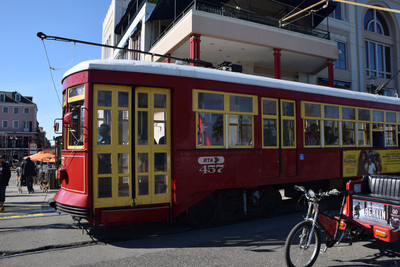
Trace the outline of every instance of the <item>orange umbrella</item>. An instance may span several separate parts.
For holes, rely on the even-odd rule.
[[[47,158],[51,158],[56,157],[52,154],[48,153],[41,151],[37,153],[29,156],[24,157],[25,160],[28,157],[30,157],[31,160],[36,161],[42,161]]]
[[[55,156],[53,155],[52,157],[45,158],[41,161],[43,162],[50,163],[55,163]]]

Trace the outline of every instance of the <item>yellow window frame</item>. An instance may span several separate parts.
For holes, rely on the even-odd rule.
[[[196,148],[201,149],[210,149],[227,148],[225,149],[234,148],[254,148],[254,116],[258,115],[258,105],[257,96],[253,95],[242,94],[205,90],[197,89],[193,89],[192,94],[192,108],[195,113],[196,111]],[[199,133],[198,129],[199,121],[199,113],[219,114],[223,114],[223,145],[211,146],[204,146],[198,144]],[[248,146],[235,146],[229,145],[229,115],[233,115],[252,116],[252,144]],[[199,93],[222,95],[224,99],[224,110],[210,109],[202,109],[198,107]],[[252,99],[252,112],[230,111],[230,96],[248,97]]]
[[[284,149],[289,149],[296,148],[297,146],[297,137],[296,130],[297,132],[296,125],[296,102],[293,100],[291,100],[281,99],[280,112],[281,116],[280,125],[280,129],[281,141],[282,139],[283,140],[283,121],[285,120],[289,120],[294,122],[294,142],[293,146],[284,146],[283,141],[282,141],[282,144],[281,148]],[[283,103],[287,102],[285,103],[291,103],[293,104],[294,112],[293,116],[287,116],[283,114]]]
[[[160,172],[156,172],[153,164],[149,166],[147,172],[139,173],[137,164],[135,167],[134,179],[135,187],[135,205],[140,205],[164,203],[171,203],[172,187],[172,172],[171,168],[172,164],[171,160],[171,125],[172,127],[171,118],[171,94],[169,89],[164,88],[142,87],[137,87],[135,90],[135,118],[138,111],[148,112],[148,115],[153,114],[158,111],[166,113],[166,144],[158,145],[151,144],[154,139],[154,117],[148,117],[148,144],[138,144],[138,124],[135,122],[135,150],[134,154],[136,165],[138,162],[138,154],[141,153],[148,154],[148,163],[155,163],[154,153],[167,153],[167,171]],[[155,188],[155,175],[167,175],[167,192],[158,194],[157,194],[151,190]],[[149,195],[139,195],[139,184],[138,177],[141,176],[149,176]],[[165,94],[167,98],[166,97],[167,108],[154,108],[154,94]],[[138,108],[138,93],[145,93],[149,95],[147,108]]]
[[[279,111],[279,104],[278,99],[268,98],[261,98],[261,105],[262,109],[261,113],[262,115],[262,127],[261,125],[262,131],[262,148],[279,148],[279,144],[280,140],[279,135],[280,130]],[[276,132],[277,130],[276,139],[276,146],[264,146],[264,119],[275,119],[276,121]],[[268,101],[272,101],[275,102],[275,115],[265,114],[264,115],[263,102],[264,100]]]
[[[86,108],[85,101],[85,94],[86,88],[84,84],[79,85],[68,88],[63,96],[63,107],[68,104],[68,105],[83,100],[85,108]],[[84,149],[85,142],[85,138],[83,138],[83,144],[78,146],[73,146],[69,145],[70,135],[70,131],[68,126],[66,131],[67,137],[67,149],[71,150],[76,149]],[[70,91],[79,87],[83,87],[84,93],[76,96],[70,97]],[[80,126],[84,129],[84,132],[80,134],[85,136],[86,127],[83,125]]]
[[[314,102],[302,101],[301,105],[301,116],[303,120],[303,146],[306,148],[318,148],[322,147],[323,141],[322,134],[323,136],[322,125],[322,120],[324,112],[324,105],[320,103]],[[320,142],[320,145],[306,145],[305,140],[306,142],[306,120],[315,120],[319,121]],[[306,104],[317,105],[320,107],[320,117],[311,116],[307,116],[306,113]]]
[[[133,206],[132,189],[132,183],[134,182],[132,179],[133,172],[132,161],[133,154],[132,153],[132,145],[131,138],[132,134],[131,130],[132,116],[132,94],[132,88],[127,86],[113,85],[95,84],[93,91],[93,175],[93,196],[95,208],[104,207],[127,206]],[[98,145],[97,142],[97,110],[111,110],[111,145]],[[128,111],[128,127],[129,145],[118,145],[118,111]],[[111,174],[97,174],[98,164],[97,155],[99,154],[111,154]],[[112,193],[111,197],[99,198],[98,195],[98,182],[99,178],[107,178],[111,176],[111,185]],[[112,98],[111,107],[98,106],[98,91],[108,91],[112,93]],[[129,183],[129,192],[128,196],[118,196],[119,177],[128,177]],[[119,164],[118,159],[119,154],[129,154],[128,164],[129,172],[127,173],[119,173],[118,168]],[[129,92],[129,98],[128,107],[118,107],[118,92]]]

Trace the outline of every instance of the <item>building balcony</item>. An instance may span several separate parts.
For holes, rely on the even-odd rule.
[[[211,62],[215,66],[225,61],[242,65],[245,72],[262,75],[273,73],[274,65],[274,50],[278,49],[281,53],[282,65],[282,71],[295,80],[298,73],[316,74],[326,67],[328,59],[337,60],[337,43],[330,40],[328,32],[290,24],[283,28],[279,28],[279,19],[258,16],[247,12],[239,12],[232,9],[228,10],[224,7],[211,5],[200,1],[195,1],[178,16],[152,43],[150,51],[157,54],[168,54],[180,58],[189,58],[190,48],[190,38],[195,34],[201,37],[200,50],[200,60]],[[165,59],[155,57],[151,58],[146,56],[144,60],[156,60],[161,61]]]

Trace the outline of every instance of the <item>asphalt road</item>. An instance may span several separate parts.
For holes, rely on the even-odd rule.
[[[19,194],[12,186],[7,191],[6,213],[0,214],[0,266],[189,266],[284,266],[284,245],[286,237],[293,226],[302,219],[302,213],[293,213],[268,219],[256,219],[227,224],[200,230],[193,230],[184,225],[155,223],[132,227],[124,226],[104,228],[90,228],[88,224],[76,225],[70,216],[58,214],[48,208],[46,201],[55,192],[45,193],[37,189],[34,195]],[[330,248],[325,254],[320,254],[315,266],[400,266],[400,242],[388,244],[378,241],[356,242],[351,246],[343,244]]]
[[[4,256],[0,258],[0,266],[182,266],[284,266],[283,251],[285,239],[292,226],[301,218],[301,214],[296,213],[269,219],[261,219],[198,230],[193,230],[181,225],[154,224],[131,228],[124,226],[105,229],[97,228],[90,231],[92,235],[88,235],[86,230],[79,229],[69,216],[51,216],[22,219],[8,220],[8,226],[2,224],[0,228],[0,249]],[[400,244],[387,244],[376,241],[355,243],[351,246],[344,244],[331,248],[324,254],[320,254],[315,266],[400,266]]]

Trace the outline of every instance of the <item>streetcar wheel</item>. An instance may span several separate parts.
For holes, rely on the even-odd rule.
[[[288,236],[286,240],[285,247],[285,258],[287,265],[291,267],[298,266],[304,266],[302,267],[312,266],[315,262],[320,252],[321,240],[319,229],[318,230],[315,226],[312,234],[311,232],[312,226],[312,221],[304,221],[297,224],[291,231]],[[310,237],[310,233],[311,235],[311,239],[308,247],[307,245],[308,241]]]
[[[187,217],[189,225],[194,228],[203,228],[208,227],[214,224],[216,220],[218,212],[217,209],[217,204],[213,196],[210,195],[205,198],[191,207],[187,211]]]
[[[276,215],[280,208],[282,204],[282,197],[278,189],[277,189],[273,187],[268,187],[263,190],[260,200],[260,206],[262,210],[263,215],[266,217],[270,217]]]

